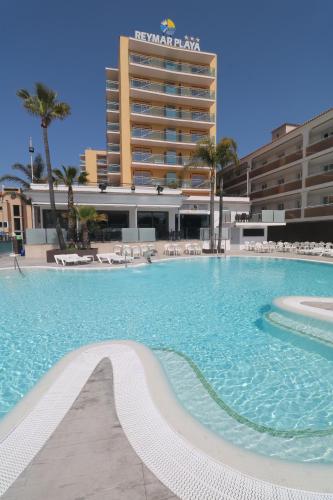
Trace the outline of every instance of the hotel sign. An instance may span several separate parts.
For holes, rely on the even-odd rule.
[[[161,22],[161,26],[162,35],[143,32],[141,31],[135,31],[135,39],[153,43],[184,49],[195,51],[200,51],[200,38],[185,36],[184,39],[175,38],[167,35],[172,35],[175,31],[175,25],[171,19],[166,19]]]

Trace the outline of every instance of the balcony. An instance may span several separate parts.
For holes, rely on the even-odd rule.
[[[195,146],[197,143],[205,139],[208,139],[209,136],[198,133],[199,134],[190,134],[177,132],[176,130],[167,130],[163,131],[157,130],[149,130],[142,128],[133,127],[131,135],[133,144],[144,144],[145,142],[149,143],[153,140],[155,145],[161,145],[162,147],[166,145],[166,143],[181,143],[185,147],[187,145],[191,147]]]
[[[120,153],[120,145],[116,143],[108,143],[107,145],[107,149],[108,153]]]
[[[305,182],[307,188],[312,186],[330,182],[333,182],[333,164],[324,164],[326,165],[309,166],[309,173],[307,178]]]
[[[302,188],[302,182],[299,178],[295,180],[287,180],[287,182],[279,184],[263,189],[253,192],[251,192],[251,199],[257,199],[276,195],[285,193],[291,191],[297,190]]]
[[[206,66],[170,60],[157,57],[153,57],[142,54],[132,53],[129,58],[130,64],[134,65],[133,69],[136,75],[154,77],[158,76],[165,77],[166,74],[173,79],[184,82],[197,82],[210,84],[215,77],[215,69]]]
[[[276,169],[280,167],[297,161],[301,159],[303,155],[301,151],[297,152],[295,152],[283,157],[279,158],[259,167],[255,167],[249,174],[250,178],[252,178],[258,176]]]
[[[114,111],[118,112],[119,110],[119,102],[115,101],[109,101],[108,99],[107,104],[107,111]]]
[[[168,177],[160,178],[145,176],[135,174],[133,177],[133,183],[137,186],[148,186],[157,187],[158,185],[172,189],[193,189],[210,190],[210,185],[209,180],[198,182],[195,180],[184,180],[176,178],[166,178]]]
[[[96,162],[98,166],[99,165],[107,165],[107,161],[106,158],[97,158]]]
[[[190,156],[186,156],[168,153],[164,154],[154,154],[138,151],[133,151],[132,154],[132,163],[140,163],[153,165],[163,165],[172,166],[177,168],[184,167],[190,167],[193,163],[193,158]],[[199,168],[209,168],[202,164]],[[197,169],[197,163],[195,167]]]
[[[309,156],[313,154],[329,148],[333,147],[333,137],[332,133],[327,137],[321,138],[307,147],[306,152],[307,156]]]
[[[235,226],[241,226],[248,223],[255,223],[278,224],[285,224],[285,210],[276,210],[270,209],[268,210],[263,210],[260,212],[255,212],[250,214],[244,213],[235,213]]]
[[[288,220],[298,219],[301,218],[301,209],[299,208],[292,208],[288,209],[285,209],[285,218]]]
[[[106,80],[106,89],[112,91],[119,91],[119,82],[117,81],[110,80]]]
[[[313,205],[310,204],[309,206],[305,208],[304,215],[306,217],[320,217],[333,216],[333,201],[327,204],[323,202],[319,204]],[[331,195],[332,201],[333,199],[333,195],[332,197]]]
[[[161,83],[132,78],[130,81],[131,93],[131,97],[140,99],[144,95],[151,97],[151,93],[154,93],[154,99],[157,100],[168,103],[177,103],[186,101],[190,105],[210,106],[213,104],[215,97],[215,93],[207,89],[196,87],[186,87],[169,83]]]
[[[116,134],[117,136],[120,132],[119,122],[118,124],[118,122],[107,122],[107,131],[108,135]]]
[[[140,115],[140,120],[145,121],[150,124],[153,123],[164,123],[168,121],[174,125],[182,126],[187,121],[186,125],[208,129],[215,123],[215,115],[211,113],[203,111],[193,111],[173,108],[167,106],[163,107],[144,104],[133,103],[131,106],[131,114]]]
[[[116,174],[120,173],[120,165],[118,164],[109,164],[108,167],[107,172],[110,174]]]

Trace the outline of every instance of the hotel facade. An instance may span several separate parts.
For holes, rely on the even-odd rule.
[[[119,238],[122,228],[154,228],[158,239],[169,239],[174,231],[182,238],[198,238],[209,225],[210,170],[207,165],[194,163],[193,156],[198,142],[207,138],[216,139],[217,54],[201,51],[199,39],[187,36],[183,39],[140,32],[136,32],[134,37],[121,36],[119,43],[119,67],[106,68],[106,149],[86,149],[81,155],[81,168],[89,174],[87,185],[74,187],[74,202],[79,205],[92,205],[100,212],[108,216],[106,224],[112,239]],[[249,229],[249,221],[244,217],[250,210],[249,198],[245,196],[226,196],[224,200],[223,216],[225,225],[224,239],[239,245],[245,237],[264,239],[267,235],[267,224],[275,222],[272,217],[265,221],[256,220]],[[32,184],[29,195],[32,199],[34,228],[46,228],[52,225],[47,187],[40,184]],[[55,190],[56,206],[59,211],[65,210],[67,205],[66,186],[56,185]],[[217,196],[215,202],[215,227],[219,222]],[[279,218],[277,224],[284,224],[284,216]],[[242,217],[236,224],[237,214]]]
[[[199,237],[200,229],[209,226],[210,169],[204,164],[193,164],[193,154],[199,141],[206,138],[216,139],[216,102],[217,54],[200,51],[200,40],[189,36],[179,39],[171,36],[155,35],[136,31],[134,37],[121,36],[119,40],[119,66],[106,68],[106,148],[101,150],[87,148],[80,156],[81,168],[89,174],[87,186],[74,186],[75,203],[92,205],[108,216],[107,226],[116,233],[122,228],[155,227],[157,238],[169,238],[170,232],[178,231],[186,238]],[[48,193],[44,185],[31,185],[31,193],[34,209],[34,227],[46,227],[50,225]],[[247,198],[229,198],[224,205],[225,218],[229,221],[233,220],[237,212],[249,212],[249,202]],[[56,185],[55,190],[57,209],[66,208],[66,187]],[[218,201],[216,197],[215,224],[218,225]]]
[[[331,241],[333,236],[333,109],[324,112],[301,125],[287,123],[272,131],[271,142],[254,151],[241,159],[238,166],[231,165],[223,172],[225,196],[249,196],[251,201],[251,211],[255,214],[263,210],[285,210],[286,227],[273,227],[269,229],[268,237],[273,240],[283,239],[290,241],[315,241],[324,240]]]

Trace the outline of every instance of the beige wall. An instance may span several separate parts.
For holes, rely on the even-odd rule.
[[[97,183],[97,155],[106,156],[106,151],[100,150],[87,149],[86,151],[85,149],[85,170],[88,174],[88,183]]]
[[[121,183],[130,185],[132,181],[131,168],[130,132],[130,108],[129,85],[129,49],[128,51],[129,39],[121,35],[120,40],[119,63],[119,76],[120,120],[121,160],[120,158],[121,166]]]

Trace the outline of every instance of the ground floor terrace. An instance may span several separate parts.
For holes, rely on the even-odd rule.
[[[174,392],[182,380],[201,391],[202,407],[208,406],[206,416],[215,413],[210,398],[222,404],[206,383],[208,375],[205,371],[200,374],[194,364],[190,365],[179,353],[163,351],[163,345],[156,343],[157,352],[162,352],[163,370],[149,349],[132,341],[122,342],[105,342],[83,347],[70,353],[57,364],[35,388],[0,424],[0,454],[9,450],[7,438],[11,439],[8,459],[0,461],[1,485],[5,500],[28,499],[41,500],[45,498],[73,500],[79,498],[126,500],[211,499],[254,499],[331,500],[333,496],[331,484],[332,464],[300,463],[268,457],[216,437],[206,425],[191,416],[189,408],[195,406],[195,401],[176,400]],[[128,265],[133,287],[144,285],[140,292],[143,296],[148,284],[140,269],[152,270],[162,264],[157,285],[164,298],[164,308],[168,303],[164,288],[165,281],[171,278],[171,269],[163,264],[180,262],[220,262],[221,267],[235,258],[261,263],[255,268],[255,279],[259,284],[264,278],[264,274],[275,270],[266,283],[281,290],[285,280],[297,280],[287,269],[281,274],[281,268],[268,269],[267,262],[333,263],[332,258],[277,252],[259,256],[247,251],[231,251],[219,258],[186,255],[186,241],[180,242],[181,256],[165,256],[164,249],[165,242],[155,242],[157,252],[151,265],[141,258]],[[118,287],[123,265],[92,263],[75,267],[75,271],[120,269],[99,291],[105,294],[111,294],[113,285],[118,295],[123,293]],[[331,298],[299,298],[300,307],[329,313],[333,307]],[[45,259],[29,259],[22,257],[18,261],[26,277],[22,286],[28,286],[31,278],[28,267],[46,266]],[[174,312],[167,327],[171,330],[185,304],[178,304],[177,287],[172,290],[174,301],[171,305]],[[172,389],[164,373],[174,366],[177,357],[181,374],[176,381],[172,379]],[[219,342],[223,347],[223,363],[231,364],[227,331]],[[289,376],[289,341],[283,345],[284,374]],[[243,366],[240,354],[242,347],[239,343],[237,357],[245,372],[254,359],[249,354]],[[243,309],[254,299],[237,288]],[[68,287],[73,286],[72,265],[56,275],[61,279],[69,271]],[[13,268],[13,259],[7,256],[0,258],[0,268]],[[135,306],[128,294],[122,322]],[[321,356],[323,364],[331,362],[320,346],[314,356]],[[294,438],[281,432],[270,439],[290,441]],[[233,288],[226,266],[220,277]],[[315,276],[319,284],[316,292],[325,290],[322,274]],[[244,267],[239,279],[246,281],[250,268]],[[52,301],[59,305],[60,317],[64,312],[58,302],[57,286]],[[201,280],[200,295],[205,296],[208,284]],[[98,322],[99,312],[95,303],[93,330]],[[218,277],[219,265],[213,268],[214,288]],[[80,301],[92,305],[91,298],[87,301],[81,288]],[[16,283],[14,279],[7,287],[12,295]],[[237,414],[232,414],[240,429],[246,423],[237,420]],[[182,345],[178,324],[178,342],[184,347],[188,342],[188,337]],[[195,290],[188,282],[185,287],[190,287],[189,301]],[[150,331],[154,337],[160,317]],[[113,321],[117,322],[116,311],[109,311]],[[278,352],[275,351],[275,370],[279,364]],[[146,300],[156,302],[156,298],[149,293]],[[199,316],[203,314],[200,303],[196,302]],[[243,326],[234,324],[232,335]],[[301,440],[313,440],[312,436],[302,435]],[[260,433],[258,441],[266,440],[265,433]],[[238,383],[238,394],[245,389]],[[296,338],[297,349],[292,354],[301,352]],[[81,287],[88,278],[80,278]],[[188,379],[189,365],[193,378]],[[189,317],[192,329],[196,323]],[[261,364],[265,361],[260,353],[259,360]],[[253,336],[252,346],[259,340]],[[188,277],[194,275],[190,267]],[[274,350],[278,344],[272,339]],[[261,387],[266,383],[263,375]],[[224,294],[222,302],[228,299]]]

